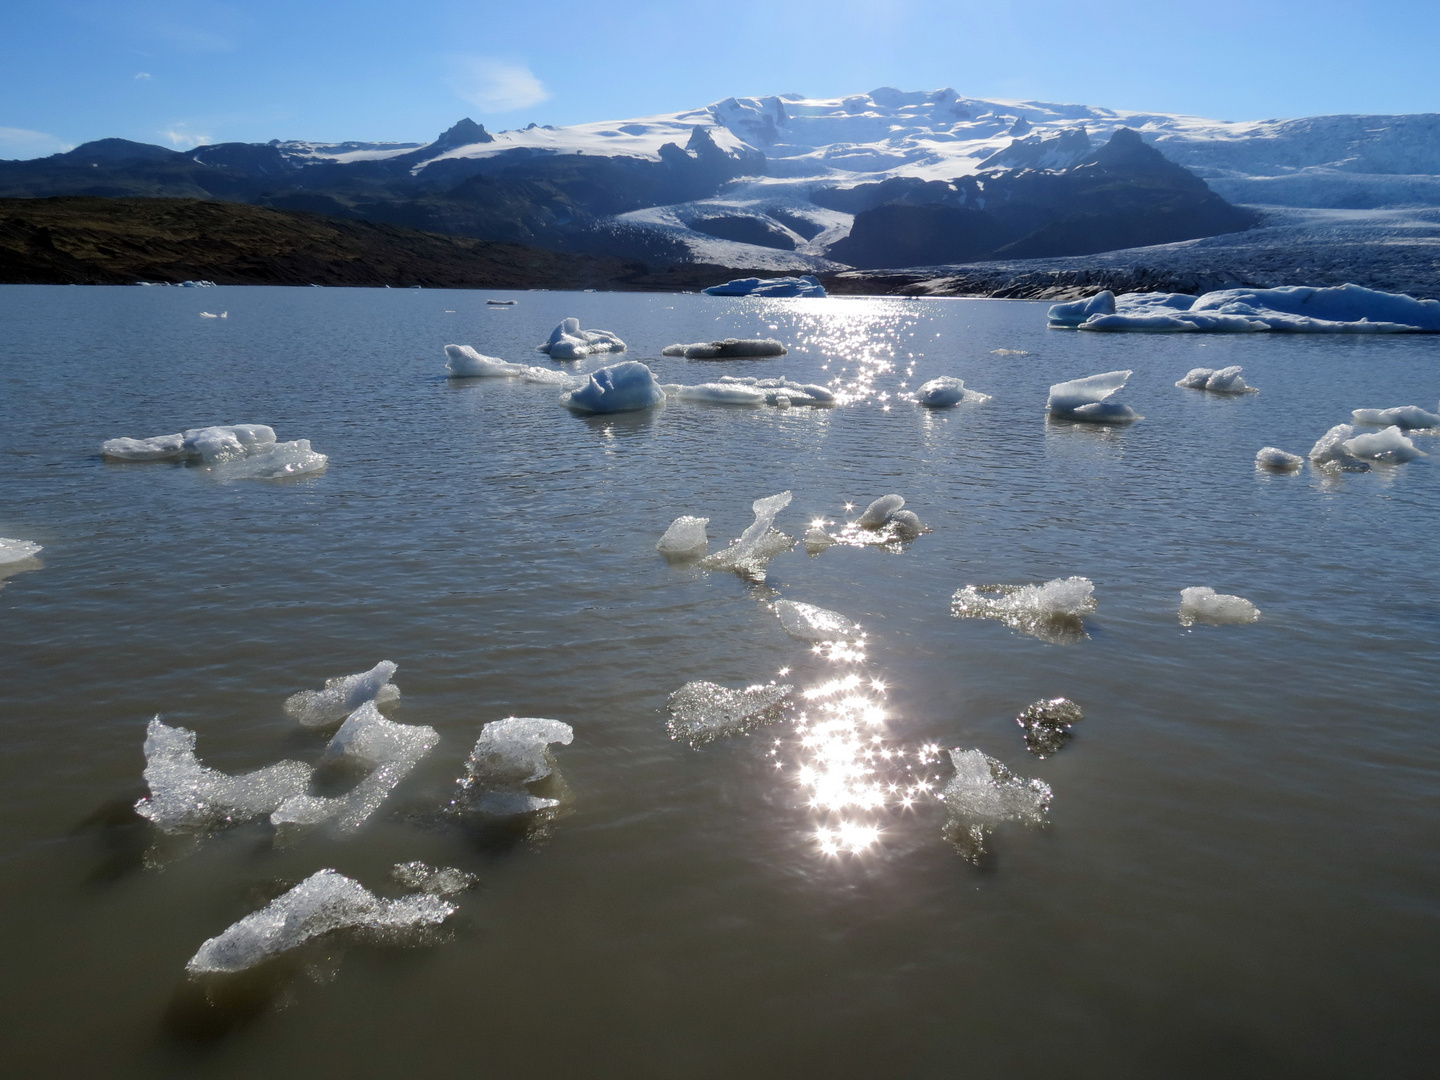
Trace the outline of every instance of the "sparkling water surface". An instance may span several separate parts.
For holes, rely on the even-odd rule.
[[[0,535],[41,542],[40,564],[0,581],[0,916],[6,929],[6,1066],[16,1075],[175,1076],[1024,1077],[1423,1076],[1434,1066],[1440,951],[1440,622],[1436,456],[1360,474],[1258,474],[1252,458],[1263,444],[1302,453],[1354,408],[1437,404],[1440,338],[1115,335],[1046,330],[1043,304],[995,301],[292,289],[2,288],[0,300]],[[195,729],[202,761],[230,773],[319,756],[325,741],[283,713],[286,696],[388,659],[399,664],[395,720],[437,728],[441,742],[353,839],[314,834],[280,849],[262,821],[175,850],[135,817],[148,719]],[[202,942],[316,870],[330,866],[389,896],[391,864],[418,859],[479,874],[442,942],[420,948],[332,947],[214,1007],[197,1000],[183,967]],[[671,405],[643,413],[585,418],[559,407],[553,386],[443,378],[445,343],[553,367],[534,347],[566,315],[619,334],[664,383],[776,374],[837,389],[836,409]],[[576,738],[554,754],[574,799],[544,838],[498,847],[442,818],[481,724],[515,714],[570,723]],[[816,518],[837,529],[878,496],[898,491],[932,531],[892,548],[845,545],[776,557],[763,584],[662,559],[654,543],[677,515],[709,516],[712,552],[748,526],[754,498],[794,491],[775,524],[798,539]],[[331,457],[314,479],[227,482],[199,467],[103,462],[100,441],[237,421],[265,423]],[[1001,825],[978,869],[942,838],[948,748],[978,748],[1054,789],[1048,828]],[[950,612],[961,586],[1036,583],[1073,574],[1092,579],[1099,607],[1070,645]],[[794,684],[797,707],[778,722],[696,748],[666,733],[668,695],[689,681]],[[1146,417],[1126,429],[1049,422],[1042,408],[1050,383],[1131,367],[1123,400]],[[863,625],[863,642],[821,651],[786,635],[770,606],[778,597],[823,606]],[[1016,718],[1032,701],[1064,695],[1085,709],[1069,745],[1041,761],[1027,752]],[[1180,626],[1179,590],[1196,584],[1247,597],[1264,612],[1254,626]],[[664,345],[729,336],[776,336],[793,349],[781,359],[708,362],[660,357]],[[936,375],[957,375],[994,401],[926,412],[904,395]],[[1191,367],[1236,364],[1261,394],[1224,398],[1173,386]]]

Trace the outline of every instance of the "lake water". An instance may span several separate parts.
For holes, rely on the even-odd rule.
[[[1254,451],[1270,443],[1300,454],[1354,407],[1434,406],[1440,394],[1440,338],[1115,336],[1046,330],[1043,305],[1006,301],[798,300],[528,292],[511,309],[484,306],[497,293],[315,289],[106,289],[0,288],[0,535],[42,542],[41,568],[9,576],[0,589],[0,919],[5,927],[6,1070],[15,1076],[1139,1077],[1428,1076],[1440,1046],[1440,771],[1437,457],[1336,477],[1257,474]],[[262,821],[171,851],[134,814],[150,717],[198,731],[200,759],[230,773],[319,756],[326,742],[283,714],[286,696],[387,659],[399,664],[397,721],[434,726],[442,740],[355,838],[316,833],[280,849]],[[879,832],[854,852],[825,841],[847,816],[813,805],[800,771],[827,751],[799,716],[697,749],[666,735],[667,695],[695,678],[737,687],[781,677],[802,691],[858,674],[881,785],[947,780],[931,748],[978,748],[1054,789],[1048,829],[1001,825],[980,868],[944,841],[945,808],[927,793],[853,816]],[[237,1003],[198,1003],[183,967],[201,943],[314,871],[330,866],[389,896],[389,866],[415,858],[479,874],[442,942],[415,949],[336,944]],[[744,373],[831,383],[847,398],[837,409],[754,409],[675,404],[641,414],[583,419],[558,406],[553,387],[442,378],[445,343],[549,365],[532,347],[565,315],[619,333],[665,383]],[[498,847],[440,815],[482,723],[515,714],[571,723],[575,742],[554,752],[574,800],[544,838]],[[793,490],[777,525],[793,535],[896,491],[932,530],[898,550],[844,546],[775,558],[765,585],[662,560],[654,542],[677,515],[708,515],[713,552],[750,524],[752,499]],[[100,441],[237,421],[264,423],[329,455],[329,471],[310,480],[227,482],[198,467],[105,463]],[[1098,607],[1079,642],[1051,644],[996,622],[953,618],[949,597],[965,584],[1040,582],[1072,574],[1093,579]],[[1123,430],[1047,422],[1042,408],[1051,382],[1132,367],[1123,399],[1146,418]],[[867,629],[863,648],[829,657],[786,635],[769,605],[778,596],[836,609]],[[1070,745],[1043,761],[1029,755],[1014,717],[1033,700],[1065,695],[1086,711]],[[663,345],[732,335],[780,337],[793,351],[779,360],[707,363],[659,357]],[[1179,590],[1195,584],[1247,597],[1264,611],[1254,626],[1180,626]],[[936,374],[959,375],[994,401],[930,413],[900,395]],[[1262,393],[1230,399],[1174,387],[1187,369],[1239,364]]]

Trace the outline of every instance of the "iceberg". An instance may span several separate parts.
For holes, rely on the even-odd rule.
[[[327,466],[328,458],[312,449],[307,439],[278,443],[273,428],[256,423],[189,429],[181,433],[136,439],[126,437],[107,440],[102,443],[102,453],[106,458],[123,461],[183,461],[199,463],[219,470],[218,474],[226,478],[251,478],[272,479],[320,472]]]
[[[676,344],[665,347],[662,351],[662,356],[676,356],[691,359],[705,359],[760,358],[787,355],[788,349],[776,339],[748,339],[728,338],[714,341],[690,344]]]
[[[1232,366],[1221,369],[1194,368],[1174,384],[1178,387],[1204,390],[1217,393],[1232,394],[1257,393],[1257,389],[1249,386],[1242,377],[1242,368],[1238,366]]]
[[[305,727],[316,728],[344,720],[365,702],[387,703],[400,697],[399,688],[389,681],[397,671],[397,665],[389,661],[383,661],[368,671],[346,676],[338,676],[327,679],[323,690],[302,691],[291,696],[284,702],[284,711]]]
[[[737,691],[709,681],[690,681],[669,696],[668,707],[671,715],[666,727],[672,739],[686,739],[695,747],[716,739],[745,733],[781,718],[785,704],[793,692],[793,686],[773,684],[753,685]]]
[[[552,809],[560,804],[561,798],[547,797],[564,791],[549,746],[553,744],[570,745],[574,730],[567,724],[552,719],[512,717],[485,724],[466,764],[466,774],[458,782],[458,794],[453,806],[463,811],[493,817],[511,817]],[[550,791],[537,793],[531,790],[531,785],[547,782]]]
[[[601,330],[582,330],[578,318],[571,317],[563,320],[552,332],[548,341],[538,346],[537,350],[546,353],[556,360],[579,360],[596,354],[626,351],[626,344],[613,332]]]
[[[1143,418],[1128,406],[1105,400],[1124,386],[1133,372],[1129,370],[1119,370],[1052,385],[1046,407],[1052,416],[1075,421],[1094,423],[1126,423]]]
[[[1085,312],[1080,303],[1051,308],[1051,325],[1065,325],[1093,331],[1342,333],[1440,333],[1440,300],[1418,300],[1405,294],[1389,293],[1348,284],[1337,287],[1288,286],[1268,289],[1230,289],[1208,292],[1194,299],[1177,294],[1125,294],[1114,300],[1112,309]]]
[[[761,406],[767,404],[767,396],[764,391],[754,387],[740,384],[715,382],[692,385],[666,384],[660,386],[667,400],[674,400],[697,403],[754,406]]]
[[[665,401],[665,394],[648,367],[637,361],[624,361],[601,368],[589,375],[588,382],[576,389],[567,391],[560,396],[561,404],[573,410],[588,413],[615,413],[645,409]]]
[[[1213,588],[1202,586],[1182,589],[1179,617],[1182,626],[1189,627],[1198,622],[1213,624],[1246,624],[1256,622],[1261,616],[1260,608],[1244,598],[1234,595],[1216,593]]]
[[[1116,310],[1116,301],[1114,293],[1109,290],[1105,290],[1090,298],[1054,305],[1049,308],[1047,316],[1050,325],[1056,327],[1077,327],[1093,316],[1114,314]]]
[[[706,569],[731,570],[752,581],[764,582],[769,560],[791,549],[795,543],[792,538],[772,527],[775,516],[791,502],[792,492],[786,491],[776,495],[757,499],[751,504],[755,519],[736,542],[725,549],[704,558],[699,565]]]
[[[701,290],[704,294],[714,296],[813,297],[827,297],[826,290],[816,277],[808,274],[795,277],[781,277],[765,279],[756,277],[735,279],[720,285],[712,286]]]
[[[320,870],[287,892],[203,943],[185,966],[191,976],[232,974],[252,968],[318,937],[344,931],[360,939],[393,943],[404,941],[407,934],[441,925],[458,908],[441,896],[425,893],[390,900],[379,898],[352,879],[332,869]]]
[[[864,638],[864,631],[860,626],[839,613],[810,604],[786,600],[776,600],[774,608],[785,632],[798,639],[813,642],[824,642],[837,641],[852,642]]]
[[[1027,707],[1017,718],[1017,724],[1022,728],[1024,740],[1029,751],[1041,759],[1058,752],[1072,737],[1071,726],[1084,718],[1083,711],[1079,705],[1067,698],[1060,697],[1036,702]]]
[[[706,528],[710,518],[683,515],[674,520],[657,543],[657,550],[668,559],[680,559],[699,558],[704,556],[708,547],[708,539]]]
[[[287,799],[306,793],[312,774],[311,766],[288,760],[243,775],[232,776],[201,765],[195,753],[196,733],[186,728],[168,727],[156,716],[148,725],[144,748],[146,765],[143,776],[151,794],[136,801],[135,811],[167,833],[208,830],[246,822],[272,813]]]
[[[1303,465],[1304,460],[1301,456],[1289,453],[1277,447],[1267,446],[1258,451],[1256,455],[1256,468],[1278,472],[1291,472],[1298,471]]]
[[[998,620],[1009,627],[1053,643],[1068,643],[1084,638],[1083,616],[1096,611],[1097,603],[1093,595],[1094,585],[1088,578],[1073,576],[1065,579],[1056,578],[1041,585],[1010,586],[1006,585],[966,586],[952,595],[952,615],[961,618],[982,618]]]
[[[1411,405],[1380,410],[1374,409],[1354,409],[1352,415],[1355,423],[1362,426],[1385,427],[1393,426],[1405,430],[1440,428],[1440,414],[1430,412],[1419,407]]]
[[[791,381],[782,376],[773,378],[722,376],[718,381],[722,384],[755,388],[764,392],[766,404],[779,406],[788,405],[823,406],[834,405],[837,401],[835,393],[828,388],[817,384],[803,384]]]
[[[948,407],[964,402],[980,403],[992,400],[992,396],[973,390],[966,390],[963,380],[949,376],[941,376],[923,383],[916,391],[916,399],[919,404],[934,408]]]
[[[1006,822],[1016,822],[1032,827],[1045,826],[1052,795],[1051,786],[1040,780],[1019,778],[1000,762],[977,749],[964,751],[957,748],[948,750],[955,772],[941,793],[948,812],[943,834],[968,861],[978,864],[987,853],[987,839],[995,827]]]
[[[39,554],[43,550],[43,546],[34,542],[15,539],[0,538],[0,567],[28,560]]]
[[[565,386],[579,385],[580,380],[557,370],[522,364],[513,363],[481,354],[471,346],[445,345],[448,378],[457,379],[480,378],[510,378],[537,383]]]
[[[1402,431],[1399,426],[1389,426],[1377,432],[1365,433],[1346,438],[1341,445],[1343,450],[1356,459],[1393,464],[1406,462],[1424,455]]]

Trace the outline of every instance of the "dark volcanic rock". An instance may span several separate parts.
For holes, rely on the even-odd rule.
[[[716,238],[782,250],[793,250],[796,246],[792,237],[780,227],[758,216],[737,214],[733,215],[718,215],[693,219],[688,223],[691,229]]]

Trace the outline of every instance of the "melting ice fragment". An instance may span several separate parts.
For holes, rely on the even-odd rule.
[[[537,346],[537,350],[546,353],[556,360],[579,360],[594,354],[626,351],[626,344],[609,330],[582,330],[578,319],[571,317],[565,319],[555,328],[547,342]]]
[[[1289,453],[1277,447],[1267,446],[1258,451],[1256,455],[1256,468],[1279,472],[1291,472],[1298,471],[1303,465],[1304,460],[1301,456]]]
[[[274,479],[320,472],[327,466],[328,458],[312,449],[308,439],[278,442],[273,428],[256,423],[189,429],[181,433],[140,439],[116,438],[102,442],[102,455],[113,460],[132,461],[184,461],[197,462],[218,470],[218,475],[228,478]]]
[[[1053,790],[1041,780],[1019,778],[999,761],[976,749],[966,751],[956,748],[948,751],[955,771],[942,793],[948,814],[943,834],[969,862],[979,863],[987,852],[986,843],[989,834],[997,825],[1012,821],[1035,827],[1045,825]]]
[[[648,367],[637,361],[623,361],[592,372],[584,385],[561,394],[560,403],[573,410],[589,413],[614,413],[641,410],[663,402],[665,394]]]
[[[1360,425],[1378,427],[1394,426],[1404,430],[1440,428],[1440,414],[1430,412],[1419,407],[1411,405],[1378,410],[1374,409],[1355,409],[1352,414],[1355,423]]]
[[[791,405],[820,406],[834,405],[837,399],[833,391],[818,384],[802,384],[789,380],[783,376],[768,378],[729,376],[723,376],[717,381],[722,384],[748,387],[763,392],[766,404],[784,407]]]
[[[668,559],[678,559],[699,558],[705,555],[708,545],[706,528],[709,518],[684,515],[675,519],[656,544],[657,550]]]
[[[1221,369],[1194,368],[1174,384],[1178,387],[1196,389],[1225,394],[1238,394],[1259,392],[1255,388],[1248,386],[1242,376],[1242,368],[1238,366],[1232,366]]]
[[[709,681],[691,681],[670,695],[668,705],[671,717],[666,726],[673,739],[686,739],[696,746],[724,737],[745,733],[781,718],[785,704],[795,688],[789,685],[753,685],[738,691]]]
[[[952,614],[961,618],[988,618],[1000,621],[1009,627],[1053,643],[1068,643],[1084,638],[1083,616],[1093,612],[1097,605],[1093,595],[1094,585],[1088,578],[1073,576],[1065,579],[1057,578],[1040,585],[1011,586],[1007,585],[966,586],[952,595]]]
[[[769,560],[793,547],[794,539],[771,527],[776,515],[791,502],[792,492],[786,491],[776,495],[757,499],[751,504],[755,520],[730,547],[706,557],[700,564],[703,568],[731,570],[752,581],[764,582]]]
[[[1064,697],[1038,701],[1027,707],[1017,718],[1017,724],[1022,728],[1024,740],[1029,751],[1042,759],[1059,751],[1072,737],[1071,726],[1084,718],[1082,708],[1070,699]]]
[[[1062,327],[1073,327],[1078,326],[1094,315],[1107,315],[1114,314],[1116,310],[1115,296],[1113,292],[1105,290],[1090,298],[1054,305],[1048,309],[1048,321],[1051,326]]]
[[[449,377],[453,379],[484,378],[500,378],[517,379],[528,382],[562,386],[575,386],[580,380],[563,372],[531,365],[512,363],[496,358],[483,355],[471,347],[453,344],[445,346],[447,361],[446,369]]]
[[[43,549],[42,545],[34,542],[15,539],[0,538],[0,566],[21,562],[30,559],[39,554]]]
[[[1345,439],[1341,445],[1344,451],[1358,459],[1394,464],[1406,462],[1420,456],[1425,456],[1401,430],[1399,426],[1389,426],[1377,432],[1359,434]]]
[[[236,973],[251,968],[322,935],[344,931],[365,940],[402,944],[413,933],[442,924],[456,909],[455,905],[439,896],[426,893],[390,900],[379,898],[355,881],[328,868],[314,874],[261,909],[241,919],[219,935],[204,942],[185,967],[192,976]]]
[[[284,711],[303,726],[317,728],[343,720],[367,701],[382,703],[397,700],[400,695],[399,688],[389,681],[397,670],[397,665],[389,661],[383,661],[368,671],[346,676],[338,676],[327,679],[323,690],[302,691],[289,697],[284,704]]]
[[[1407,295],[1382,292],[1349,284],[1331,288],[1290,286],[1267,289],[1231,289],[1214,291],[1195,297],[1173,294],[1133,293],[1115,298],[1110,310],[1084,311],[1081,304],[1059,305],[1051,309],[1051,325],[1070,325],[1086,331],[1344,333],[1351,334],[1440,332],[1440,301],[1416,299]]]
[[[729,338],[715,341],[689,344],[676,344],[665,347],[661,355],[684,357],[688,359],[719,359],[772,357],[786,355],[788,351],[782,343],[774,339],[748,339]]]
[[[862,638],[865,634],[860,626],[839,613],[813,605],[789,600],[776,600],[774,607],[783,627],[788,634],[801,640],[816,642],[840,641],[853,642]]]
[[[784,277],[764,279],[756,277],[735,279],[723,284],[702,289],[703,294],[714,296],[820,297],[827,297],[826,291],[818,279],[809,274],[796,277]]]
[[[1053,416],[1074,421],[1098,423],[1124,423],[1142,418],[1128,406],[1105,400],[1125,385],[1133,371],[1129,370],[1119,370],[1052,385],[1046,407]]]
[[[203,830],[242,823],[270,814],[287,799],[304,794],[312,776],[311,766],[288,760],[246,774],[232,776],[201,765],[195,753],[196,733],[191,730],[166,726],[157,716],[148,725],[144,748],[146,766],[143,775],[151,794],[137,801],[135,810],[167,833],[189,830]]]
[[[766,404],[767,398],[765,392],[754,387],[733,383],[714,382],[691,385],[677,384],[665,384],[661,386],[667,400],[712,404],[758,406]]]
[[[1370,468],[1369,464],[1356,458],[1347,448],[1346,441],[1354,435],[1354,428],[1347,424],[1340,424],[1329,429],[1314,445],[1308,455],[1312,463],[1317,466],[1348,471],[1365,471]]]
[[[563,789],[549,745],[556,743],[567,746],[573,740],[573,728],[553,719],[513,717],[485,724],[466,764],[466,775],[458,781],[459,791],[454,805],[462,811],[475,812],[493,817],[510,817],[549,809],[559,805],[560,799],[533,793],[531,785],[548,781],[553,793]]]
[[[394,864],[391,873],[391,879],[404,888],[442,897],[454,896],[476,887],[480,883],[477,875],[451,867],[433,867],[420,860]]]
[[[966,390],[963,380],[949,376],[940,376],[923,383],[916,391],[916,399],[919,404],[934,408],[949,407],[965,401],[979,403],[991,400],[991,396],[974,390]]]
[[[1182,625],[1188,627],[1197,622],[1213,624],[1246,624],[1256,622],[1261,616],[1260,609],[1250,601],[1236,595],[1218,594],[1213,588],[1201,586],[1182,589],[1179,616]]]

